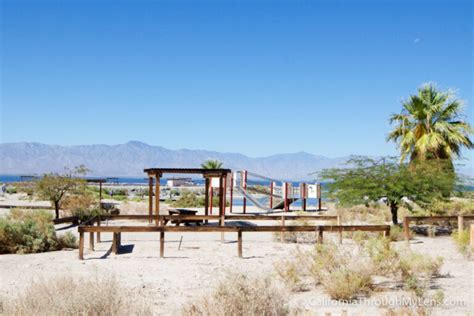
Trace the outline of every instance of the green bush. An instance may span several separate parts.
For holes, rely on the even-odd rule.
[[[58,249],[58,241],[56,237],[54,226],[52,223],[52,215],[44,211],[28,212],[17,210],[12,210],[11,214],[6,218],[0,218],[0,253],[35,253]]]
[[[205,197],[203,196],[199,196],[195,193],[187,190],[183,190],[179,199],[175,201],[169,201],[170,206],[175,207],[204,207],[205,205]],[[219,197],[214,195],[212,201],[213,207],[218,207],[219,203]],[[226,206],[228,206],[230,202],[226,202]]]
[[[10,194],[14,194],[17,193],[17,188],[15,187],[7,187],[6,189],[6,193]]]
[[[66,233],[58,237],[59,248],[62,249],[68,248],[73,249],[78,248],[77,238],[70,232],[66,232]]]
[[[5,218],[0,218],[0,254],[13,253],[21,254],[30,253],[36,253],[62,249],[63,247],[74,248],[75,238],[72,234],[66,234],[58,239],[52,221],[52,214],[47,211],[24,211],[15,209]]]

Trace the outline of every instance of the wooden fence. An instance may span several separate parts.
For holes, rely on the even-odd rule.
[[[474,215],[460,215],[458,216],[454,215],[452,216],[408,216],[404,217],[403,223],[405,240],[409,241],[410,237],[410,231],[409,226],[410,222],[426,222],[431,223],[441,221],[452,221],[457,220],[458,224],[458,230],[464,230],[464,220],[474,220]]]
[[[390,233],[390,225],[339,225],[311,225],[285,226],[283,221],[301,219],[300,216],[285,216],[274,216],[271,219],[267,216],[258,220],[282,220],[283,225],[271,226],[250,226],[246,227],[238,226],[165,226],[161,225],[143,226],[101,225],[101,220],[105,217],[95,217],[84,223],[78,227],[79,233],[79,259],[84,259],[84,234],[89,232],[89,250],[94,251],[94,233],[97,233],[97,241],[100,242],[100,233],[113,233],[112,251],[116,253],[120,247],[121,237],[121,233],[136,232],[160,232],[160,257],[164,258],[165,240],[165,233],[178,232],[192,232],[196,233],[203,232],[230,232],[237,233],[237,244],[238,256],[242,258],[242,234],[253,232],[278,232],[282,234],[286,232],[315,232],[318,242],[323,242],[323,236],[324,232],[338,232],[342,237],[342,232],[364,231],[379,232],[388,237]],[[177,219],[184,220],[189,218],[207,220],[220,219],[220,216],[158,216],[160,222],[168,217],[173,220]],[[106,216],[107,219],[142,219],[147,220],[150,216],[134,215],[116,215],[114,216]],[[322,220],[323,216],[309,216],[311,220]],[[246,216],[246,219],[253,220],[260,217]],[[337,218],[326,216],[326,220],[338,220]],[[233,219],[240,216],[225,216]]]

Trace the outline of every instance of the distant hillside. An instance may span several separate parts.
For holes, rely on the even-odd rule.
[[[346,161],[348,157],[330,158],[310,154],[303,152],[287,154],[279,154],[267,157],[253,158],[237,153],[223,153],[201,150],[172,150],[135,141],[124,144],[114,145],[95,145],[65,146],[49,145],[38,143],[12,143],[0,144],[0,174],[41,174],[47,172],[58,172],[63,171],[65,166],[71,167],[83,164],[90,168],[92,176],[107,176],[140,177],[144,176],[143,169],[149,167],[198,167],[206,159],[217,159],[223,162],[226,168],[235,169],[247,169],[256,173],[279,179],[298,180],[308,180],[313,178],[310,173],[326,168],[337,166]]]
[[[253,158],[237,153],[224,153],[202,150],[190,150],[186,149],[172,150],[157,146],[153,146],[137,141],[131,141],[125,144],[113,145],[93,145],[67,146],[49,145],[29,142],[0,144],[0,174],[9,174],[13,175],[26,174],[42,174],[48,172],[62,172],[66,166],[72,167],[82,164],[86,165],[91,171],[89,175],[98,176],[144,177],[143,169],[150,167],[198,167],[205,159],[216,159],[222,161],[225,167],[236,170],[246,169],[273,178],[291,180],[310,180],[314,177],[308,174],[326,168],[341,166],[349,157],[330,158],[303,152],[284,154],[278,154],[266,157]],[[474,171],[469,160],[456,168],[461,173],[473,177]]]

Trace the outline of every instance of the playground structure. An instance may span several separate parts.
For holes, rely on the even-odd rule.
[[[307,202],[309,198],[317,199],[317,210],[322,210],[321,185],[320,183],[311,184],[303,182],[298,183],[295,187],[292,182],[288,182],[274,179],[244,170],[242,171],[237,171],[233,174],[231,192],[231,213],[232,211],[232,192],[234,188],[243,195],[243,213],[246,214],[247,200],[249,200],[260,209],[269,212],[274,212],[279,210],[290,211],[290,205],[297,200],[302,200],[302,210],[307,212]],[[269,202],[265,203],[255,196],[255,193],[265,197]],[[251,178],[258,179],[259,183],[254,181],[254,185],[251,185]],[[264,185],[267,184],[268,188]]]
[[[221,241],[224,241],[224,233],[237,233],[237,242],[238,256],[242,258],[242,234],[250,232],[269,232],[280,233],[280,238],[283,242],[283,234],[289,232],[312,232],[316,234],[316,241],[323,243],[323,232],[335,232],[339,234],[339,242],[342,242],[342,233],[346,231],[362,231],[379,232],[386,236],[390,235],[390,225],[342,225],[340,216],[308,215],[269,215],[270,212],[274,212],[276,207],[283,207],[283,211],[289,211],[289,205],[297,199],[296,194],[297,190],[291,190],[289,183],[283,182],[276,186],[275,180],[267,178],[270,183],[268,208],[250,193],[247,178],[250,174],[245,171],[234,174],[228,169],[206,169],[190,168],[186,169],[172,168],[152,168],[143,170],[148,174],[149,184],[149,210],[148,215],[106,215],[96,216],[79,225],[79,259],[84,259],[84,252],[85,234],[89,232],[89,251],[94,251],[95,233],[97,238],[97,242],[101,242],[101,233],[113,233],[111,252],[119,253],[122,233],[139,232],[160,232],[160,257],[164,258],[165,240],[165,233],[170,232],[221,232]],[[165,173],[178,174],[201,174],[205,180],[205,215],[182,215],[182,213],[164,214],[160,213],[160,179]],[[242,193],[244,200],[244,214],[226,214],[226,192],[230,188],[231,200],[234,187]],[[219,215],[210,215],[211,205],[211,188],[217,188],[219,193]],[[247,198],[258,207],[268,211],[264,214],[245,214],[245,206]],[[280,225],[263,226],[253,225],[255,226],[240,225],[236,220],[261,221],[278,221]],[[149,225],[113,225],[113,220],[124,220],[147,221]],[[299,185],[299,195],[304,200],[307,196],[307,184]],[[286,221],[298,221],[304,221],[303,225],[286,225]],[[191,226],[179,226],[179,223],[190,221],[196,224]],[[314,222],[330,221],[330,225],[314,224]],[[176,223],[176,226],[166,226],[168,222]],[[265,191],[261,187],[256,191]],[[107,225],[102,225],[105,220]],[[230,204],[232,212],[232,201]]]

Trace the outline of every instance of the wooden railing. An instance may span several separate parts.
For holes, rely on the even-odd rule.
[[[405,240],[409,241],[410,237],[410,231],[409,226],[410,222],[426,222],[431,223],[441,221],[452,221],[457,220],[458,224],[458,230],[463,230],[464,226],[464,220],[474,220],[474,215],[460,215],[458,216],[455,215],[451,216],[408,216],[404,217],[403,224]]]
[[[165,226],[161,225],[145,226],[101,225],[101,220],[106,219],[149,219],[149,216],[137,215],[110,215],[92,218],[78,227],[79,233],[79,259],[84,259],[84,234],[89,232],[89,250],[94,251],[94,233],[97,233],[97,241],[100,242],[100,233],[113,233],[112,251],[116,253],[120,249],[121,234],[131,232],[160,232],[160,257],[164,258],[165,240],[165,233],[180,232],[217,232],[224,233],[228,232],[237,233],[238,256],[242,258],[242,234],[252,232],[273,232],[282,234],[288,232],[313,232],[317,236],[316,240],[321,243],[323,242],[323,234],[329,232],[337,232],[342,239],[342,232],[366,231],[383,233],[387,238],[390,234],[390,225],[340,225],[340,219],[335,216],[289,216],[285,215],[281,216],[225,216],[226,219],[241,219],[243,218],[251,220],[281,220],[283,225],[269,226],[250,226],[246,227],[238,226]],[[337,220],[339,225],[312,225],[284,226],[285,220],[297,220],[302,218],[306,220]],[[186,216],[174,215],[172,216],[155,216],[154,219],[161,220],[168,219],[177,219],[182,220],[189,219],[214,220],[212,219],[220,220],[221,216]]]

